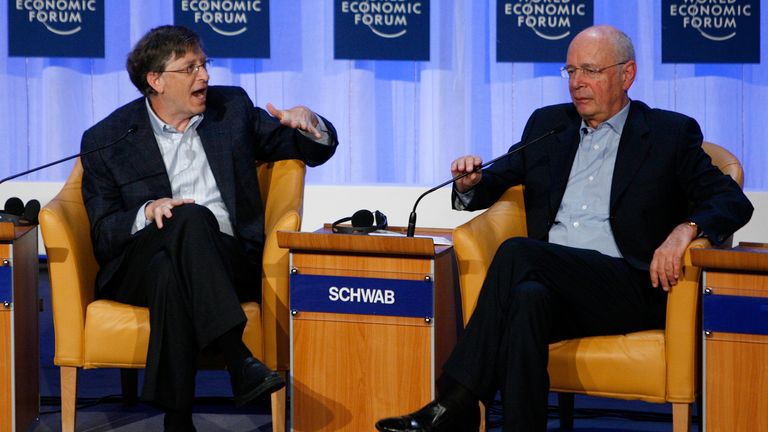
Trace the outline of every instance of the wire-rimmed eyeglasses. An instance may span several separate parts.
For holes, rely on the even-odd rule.
[[[203,62],[198,64],[191,64],[182,69],[170,70],[165,70],[161,72],[183,73],[189,75],[197,75],[201,69],[205,69],[207,72],[208,66],[212,63],[212,59],[207,59]]]
[[[566,79],[568,79],[574,75],[577,71],[581,71],[582,75],[586,78],[592,79],[597,78],[605,71],[610,68],[628,63],[628,61],[625,61],[617,63],[611,65],[600,68],[591,67],[585,66],[586,67],[565,66],[560,68],[561,76]]]

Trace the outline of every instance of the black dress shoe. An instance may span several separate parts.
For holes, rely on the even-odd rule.
[[[387,418],[378,421],[375,425],[376,429],[381,432],[473,432],[479,430],[479,404],[469,408],[459,406],[451,400],[443,400],[439,399],[428,404],[419,410],[406,416]]]
[[[248,404],[285,387],[285,382],[281,375],[271,370],[257,359],[249,356],[243,363],[239,369],[230,373],[235,405],[239,407]]]
[[[166,411],[164,418],[164,432],[195,432],[196,430],[193,423],[191,410],[175,410],[173,411]]]

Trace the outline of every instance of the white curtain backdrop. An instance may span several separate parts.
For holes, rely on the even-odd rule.
[[[394,184],[429,185],[445,180],[451,159],[472,152],[487,160],[500,154],[519,139],[527,117],[535,107],[568,101],[567,82],[559,77],[560,63],[499,63],[495,62],[496,0],[431,0],[431,60],[427,62],[333,60],[333,0],[271,0],[271,59],[215,59],[211,71],[211,83],[243,86],[258,106],[271,102],[281,108],[303,103],[332,121],[338,129],[341,145],[335,157],[324,166],[308,171],[308,182],[316,184]],[[124,70],[125,57],[135,42],[150,28],[174,22],[171,0],[105,0],[106,55],[104,59],[64,58],[8,58],[8,2],[3,0],[0,6],[0,178],[78,152],[81,133],[119,106],[139,96]],[[706,139],[724,145],[742,160],[746,173],[746,187],[753,190],[768,190],[768,156],[765,130],[768,126],[768,73],[765,37],[766,8],[762,8],[761,65],[661,64],[661,0],[595,0],[595,23],[613,24],[626,31],[635,43],[640,73],[629,95],[652,106],[678,111],[698,119]],[[72,167],[70,163],[28,176],[20,180],[62,181]]]

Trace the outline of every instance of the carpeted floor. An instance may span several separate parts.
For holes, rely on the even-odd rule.
[[[122,432],[161,431],[163,424],[162,413],[151,407],[141,403],[131,406],[120,403],[120,376],[118,370],[106,369],[80,371],[78,382],[77,432],[118,431]],[[231,392],[227,373],[222,370],[208,370],[199,372],[197,382],[197,399],[194,411],[194,421],[198,432],[229,431],[241,431],[266,432],[272,430],[270,410],[268,402],[245,408],[234,408],[231,399]],[[576,417],[573,430],[580,432],[644,432],[672,430],[670,407],[648,403],[576,396]],[[41,414],[38,421],[29,427],[30,432],[60,431],[59,380],[59,370],[53,363],[53,332],[50,302],[50,287],[45,267],[41,265],[40,282],[40,295],[44,303],[44,312],[40,314],[40,333],[41,373],[40,378]],[[489,432],[501,431],[501,419],[498,405],[489,410]],[[556,412],[556,398],[553,394],[549,399],[552,406],[548,430],[560,431]],[[694,424],[693,432],[698,431],[698,425]]]

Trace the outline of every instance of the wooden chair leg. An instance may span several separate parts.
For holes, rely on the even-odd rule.
[[[691,424],[691,405],[686,403],[672,403],[673,413],[673,432],[689,432]]]
[[[480,408],[480,426],[479,431],[482,432],[486,432],[486,409],[485,405],[481,402],[479,402]]]
[[[62,366],[60,369],[60,378],[61,384],[60,388],[61,396],[61,428],[62,432],[75,432],[76,416],[77,379],[78,368]]]
[[[558,405],[560,420],[560,428],[565,430],[569,430],[573,429],[573,425],[574,417],[573,419],[574,405],[574,393],[558,393]]]
[[[138,385],[138,371],[135,369],[120,369],[121,379],[121,387],[123,402],[126,405],[134,405],[138,403],[138,395],[137,391]]]
[[[286,387],[276,392],[272,393],[271,398],[272,422],[272,432],[285,432],[286,428]],[[284,379],[286,378],[286,372],[280,372]]]

